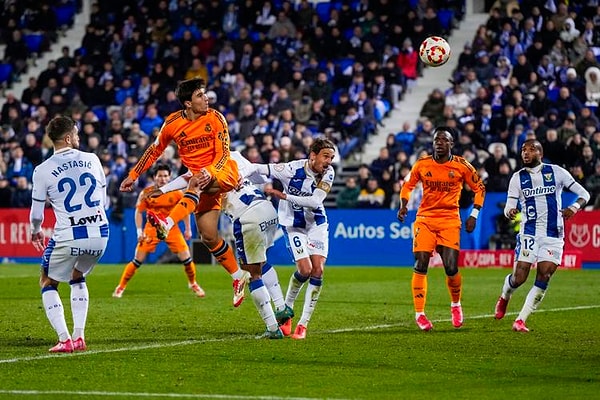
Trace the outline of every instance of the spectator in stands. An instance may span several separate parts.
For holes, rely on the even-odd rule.
[[[501,163],[508,162],[508,159],[506,151],[506,146],[502,143],[492,143],[490,146],[492,150],[491,152],[491,156],[485,160],[483,165],[485,169],[489,176],[497,175],[499,172],[499,167]]]
[[[20,80],[19,75],[27,72],[28,65],[27,61],[29,57],[29,51],[23,37],[23,34],[21,30],[16,29],[13,30],[10,38],[6,43],[3,60],[9,63],[13,66],[13,76],[10,82],[14,80]]]
[[[6,177],[11,181],[11,185],[16,186],[18,177],[25,177],[28,182],[31,182],[33,171],[33,165],[28,159],[24,157],[24,153],[23,149],[19,144],[11,149],[10,154],[10,161],[9,161],[6,173]]]
[[[594,173],[586,178],[585,183],[585,188],[590,192],[591,198],[588,204],[593,204],[595,210],[600,209],[600,159],[595,164],[594,169]],[[2,186],[2,182],[0,179],[0,189]]]
[[[12,207],[12,198],[14,190],[11,186],[9,181],[5,176],[0,176],[0,208],[8,208]]]
[[[394,160],[390,157],[390,153],[387,147],[380,148],[378,157],[372,161],[369,167],[370,172],[372,176],[379,180],[382,176],[384,170],[393,170]]]
[[[576,118],[574,113],[569,113],[565,119],[562,125],[557,129],[559,141],[564,144],[567,144],[570,138],[574,136],[575,134],[579,133],[576,128],[575,123]]]
[[[357,204],[357,208],[383,208],[384,203],[385,199],[385,192],[379,185],[377,178],[370,176],[367,181],[366,187],[361,190],[358,197]]]
[[[41,142],[41,137],[39,142],[38,142],[34,133],[26,133],[24,139],[21,144],[24,153],[24,157],[32,163],[33,167],[35,167],[43,161],[43,157],[40,144]]]
[[[16,208],[26,208],[31,207],[32,199],[32,191],[30,187],[30,177],[29,179],[25,176],[17,176],[16,181],[15,188],[12,195],[11,203],[11,207]]]
[[[146,107],[146,112],[144,116],[140,121],[140,128],[148,134],[152,133],[154,129],[160,129],[165,119],[159,115],[156,105],[152,104],[148,104]]]
[[[483,86],[487,86],[491,79],[495,77],[495,64],[490,63],[490,59],[489,55],[486,50],[482,50],[476,53],[476,58],[477,60],[473,68],[476,74],[478,80]]]
[[[358,199],[361,190],[359,186],[357,186],[356,177],[350,176],[345,179],[345,186],[336,196],[336,204],[337,208],[344,209],[355,208],[357,207]]]
[[[361,190],[367,187],[367,183],[368,179],[372,176],[369,167],[369,165],[364,163],[359,165],[357,172],[357,183]]]
[[[507,192],[509,184],[512,173],[512,169],[510,163],[505,159],[498,164],[498,172],[494,174],[490,174],[487,180],[486,185],[486,192]]]
[[[427,99],[421,108],[420,117],[426,118],[432,121],[435,126],[442,122],[442,113],[444,109],[445,102],[444,93],[440,89],[436,88],[431,91]]]
[[[413,46],[413,42],[410,38],[406,38],[403,42],[402,48],[400,51],[396,61],[397,66],[401,69],[402,73],[406,79],[407,91],[411,91],[418,77],[418,72],[417,68],[418,64],[418,56],[417,52]]]
[[[557,129],[551,128],[546,131],[546,137],[542,142],[544,158],[543,157],[544,162],[555,164],[560,166],[564,168],[566,167],[565,159],[565,155],[566,151],[565,144],[559,141]]]
[[[464,114],[464,110],[468,107],[471,100],[468,94],[464,93],[463,86],[458,82],[453,82],[453,88],[446,93],[445,98],[445,106],[452,107],[453,112],[455,116],[459,117]]]

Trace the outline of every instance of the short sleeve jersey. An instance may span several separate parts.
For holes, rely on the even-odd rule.
[[[77,235],[73,233],[73,229],[94,228],[86,230],[86,237],[102,237],[107,235],[108,229],[108,221],[105,210],[106,188],[106,180],[103,168],[96,154],[83,152],[76,149],[71,149],[53,154],[49,159],[36,167],[33,174],[33,182],[32,197],[34,201],[44,202],[47,198],[51,203],[55,214],[56,220],[53,237],[57,241],[73,240]]]

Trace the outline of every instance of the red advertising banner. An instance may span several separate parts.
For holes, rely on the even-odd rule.
[[[15,209],[3,209],[0,213],[0,257],[37,257],[41,256],[40,252],[36,251],[30,241],[29,209],[25,208],[17,208]],[[46,237],[48,238],[52,235],[55,218],[53,211],[46,208],[45,213],[43,226]]]
[[[475,268],[498,267],[512,268],[514,261],[514,251],[510,250],[461,250],[458,262],[460,267]],[[561,268],[576,269],[581,269],[583,259],[581,251],[569,251],[565,250],[563,255]],[[430,262],[430,266],[435,267],[443,267],[439,254],[435,253]]]
[[[582,252],[582,258],[583,262],[600,262],[600,211],[582,211],[566,222],[565,231],[565,250],[570,251],[578,251]]]

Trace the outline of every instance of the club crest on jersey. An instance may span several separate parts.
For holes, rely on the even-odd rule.
[[[210,124],[206,124],[205,127],[205,132],[211,132],[212,130],[212,126],[211,128]]]
[[[448,176],[449,178],[454,179],[455,176],[454,171],[449,171]]]
[[[543,173],[544,179],[547,182],[551,182],[553,177],[553,174],[551,173],[545,173],[544,175]]]

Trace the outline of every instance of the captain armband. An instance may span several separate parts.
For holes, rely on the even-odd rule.
[[[473,208],[470,214],[470,216],[476,219],[477,219],[479,214],[480,210],[476,208]]]

